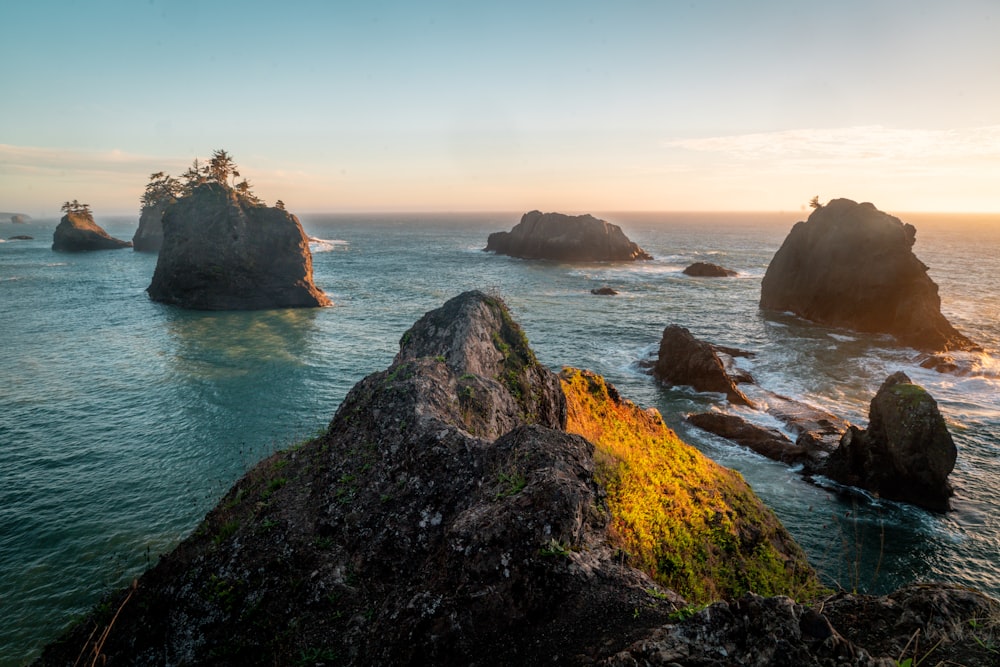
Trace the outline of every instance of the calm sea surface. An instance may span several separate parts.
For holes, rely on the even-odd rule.
[[[0,664],[20,664],[91,607],[108,588],[124,585],[189,533],[239,475],[259,459],[323,429],[353,383],[391,363],[402,334],[418,317],[466,288],[499,290],[528,335],[540,360],[556,371],[566,364],[600,372],[639,405],[656,407],[683,437],[713,458],[740,471],[784,522],[830,585],[879,593],[912,580],[953,580],[1000,596],[1000,504],[996,492],[1000,459],[1000,216],[901,216],[918,228],[915,251],[940,287],[943,311],[956,326],[989,351],[960,359],[973,369],[966,375],[945,375],[919,368],[915,351],[892,346],[890,339],[819,327],[787,316],[765,317],[757,308],[761,279],[770,259],[800,214],[605,214],[657,259],[648,263],[575,265],[517,260],[480,252],[490,231],[511,228],[519,214],[469,215],[304,216],[303,225],[313,238],[314,281],[336,302],[335,308],[231,313],[190,312],[153,303],[146,296],[156,257],[126,250],[60,255],[49,250],[56,219],[22,225],[0,224],[0,236],[31,234],[36,240],[0,243]],[[938,399],[959,449],[954,511],[942,516],[885,501],[857,502],[803,481],[792,471],[685,425],[684,414],[724,406],[719,397],[660,387],[638,365],[655,353],[663,327],[680,323],[702,339],[755,351],[756,358],[740,361],[762,387],[815,404],[866,426],[868,401],[889,373],[902,369]],[[734,280],[688,279],[680,270],[699,259],[740,271]],[[132,238],[137,219],[96,219],[118,238]],[[617,297],[592,296],[590,289],[607,285],[621,292]],[[760,412],[741,411],[749,420],[771,424]]]

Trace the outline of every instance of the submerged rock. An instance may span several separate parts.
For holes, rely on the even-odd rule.
[[[489,235],[485,251],[527,259],[546,259],[573,262],[651,260],[651,256],[626,237],[620,227],[589,215],[571,216],[558,213],[544,213],[532,211],[523,215],[521,221],[509,232],[494,232]]]
[[[611,296],[616,295],[619,293],[611,287],[602,287],[600,288],[595,288],[591,289],[591,294],[598,295],[604,295]]]
[[[690,423],[699,428],[737,443],[768,458],[791,465],[813,462],[815,454],[807,448],[796,444],[778,430],[751,424],[741,417],[717,412],[690,414],[686,419]]]
[[[131,247],[131,243],[112,237],[102,228],[95,223],[92,216],[89,212],[70,212],[63,216],[53,235],[52,250],[63,252],[77,252],[116,249]]]
[[[670,325],[664,329],[659,348],[657,360],[653,368],[653,374],[663,382],[671,385],[692,386],[696,391],[723,393],[732,404],[752,406],[752,402],[737,388],[735,383],[726,372],[723,363],[711,344],[697,339],[685,328],[675,325]]]
[[[694,277],[732,277],[738,275],[737,272],[713,263],[701,262],[695,262],[684,269],[682,273]]]
[[[211,310],[249,310],[274,308],[327,306],[332,303],[312,281],[312,261],[307,239],[297,218],[282,209],[255,204],[239,197],[234,190],[218,183],[208,183],[199,186],[190,194],[167,208],[163,216],[163,241],[153,277],[147,291],[152,300],[192,309]]]
[[[266,459],[238,481],[194,533],[138,580],[134,588],[116,595],[44,653],[40,664],[69,663],[108,629],[101,650],[109,664],[300,664],[308,663],[445,665],[594,664],[646,637],[684,607],[684,600],[661,583],[675,579],[706,600],[718,593],[738,595],[751,588],[774,593],[814,590],[817,581],[797,546],[739,476],[666,436],[660,417],[629,405],[597,377],[568,371],[561,381],[538,362],[501,300],[470,291],[425,314],[402,338],[399,352],[389,368],[365,378],[349,392],[323,436]],[[615,508],[640,491],[655,499],[672,541]],[[628,533],[647,540],[643,549],[629,547]],[[709,554],[702,563],[688,557],[695,552]]]
[[[766,310],[787,311],[820,323],[862,331],[893,334],[903,344],[930,351],[975,349],[975,345],[951,325],[941,313],[938,287],[927,274],[927,268],[912,252],[916,229],[877,209],[870,203],[859,204],[847,199],[837,199],[815,210],[806,222],[797,222],[770,263],[762,281],[760,307]]]
[[[7,238],[9,239],[7,240],[33,240],[33,237],[28,235],[15,235]]]
[[[871,402],[868,429],[862,430],[852,426],[843,436],[839,447],[829,458],[823,472],[827,477],[844,484],[867,489],[885,498],[907,502],[936,511],[947,511],[953,490],[948,480],[957,458],[957,449],[934,399],[921,387],[912,383],[904,373],[898,371],[884,382]]]

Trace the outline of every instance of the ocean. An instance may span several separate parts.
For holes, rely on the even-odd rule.
[[[512,228],[520,213],[471,214],[306,215],[301,220],[313,243],[314,281],[336,304],[328,309],[196,313],[154,303],[145,295],[157,258],[128,250],[61,255],[50,250],[56,220],[34,220],[26,225],[0,224],[0,237],[28,233],[34,240],[0,242],[0,513],[0,665],[22,665],[111,588],[126,585],[188,534],[235,480],[252,464],[325,428],[351,385],[390,364],[401,336],[416,319],[462,291],[475,288],[500,293],[522,326],[541,362],[555,370],[567,365],[594,370],[616,384],[623,395],[644,407],[655,407],[684,439],[726,466],[739,470],[788,527],[829,586],[880,593],[918,579],[958,582],[1000,597],[1000,507],[995,488],[1000,463],[1000,216],[899,215],[917,227],[915,251],[939,286],[943,311],[953,324],[988,351],[959,355],[964,374],[943,374],[921,368],[916,351],[895,346],[889,338],[817,326],[787,315],[764,315],[757,307],[762,276],[789,229],[806,211],[770,214],[601,213],[656,258],[650,262],[575,265],[514,259],[481,252],[489,232]],[[807,483],[795,471],[689,426],[683,419],[688,412],[730,408],[719,396],[661,387],[641,366],[655,355],[664,326],[680,324],[702,339],[757,353],[738,362],[765,389],[814,404],[865,427],[869,400],[887,375],[902,369],[937,399],[958,447],[953,511],[942,515],[887,501],[842,497],[831,487]],[[689,279],[681,269],[700,259],[740,272],[731,279]],[[118,238],[131,239],[138,217],[96,218],[99,225]],[[778,425],[761,412],[743,408],[735,411],[758,424]],[[590,289],[607,285],[618,291],[618,296],[592,296]]]

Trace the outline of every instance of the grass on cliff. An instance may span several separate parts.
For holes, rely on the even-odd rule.
[[[656,410],[646,411],[619,397],[616,390],[595,373],[565,368],[560,376],[568,407],[567,430],[585,437],[595,445],[597,481],[606,489],[611,517],[611,539],[629,556],[629,563],[695,604],[737,597],[750,590],[762,595],[786,594],[801,600],[817,594],[821,587],[807,559],[772,512],[756,496],[738,473],[720,466],[683,441],[665,425]]]

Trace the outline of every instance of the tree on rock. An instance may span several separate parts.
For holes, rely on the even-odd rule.
[[[183,186],[178,180],[163,172],[155,172],[149,176],[149,181],[141,198],[141,204],[143,209],[152,208],[164,203],[169,203],[177,198],[183,189]]]
[[[90,204],[82,203],[75,199],[74,200],[65,202],[61,207],[62,211],[68,214],[80,214],[89,216],[92,215],[89,205]]]
[[[208,178],[223,185],[227,185],[230,175],[234,179],[240,176],[232,156],[228,154],[225,150],[220,149],[214,151],[206,169]]]

